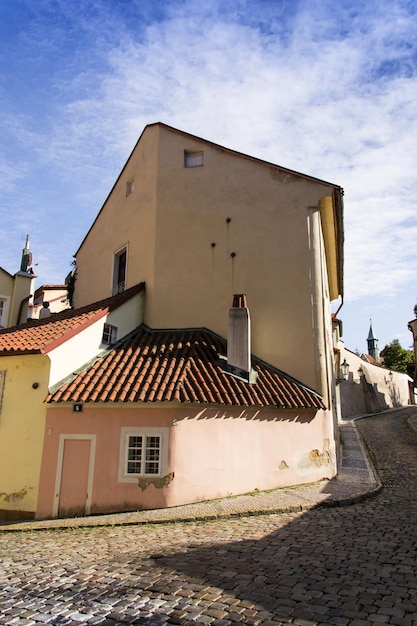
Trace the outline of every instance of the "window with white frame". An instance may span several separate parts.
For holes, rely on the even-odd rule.
[[[204,151],[188,151],[184,150],[184,167],[189,168],[198,167],[202,167],[204,164]]]
[[[126,282],[127,251],[127,247],[125,247],[118,251],[114,256],[113,276],[112,291],[112,295],[123,292],[125,290]]]
[[[139,477],[152,477],[163,476],[167,470],[167,460],[168,452],[167,448],[168,436],[168,429],[164,428],[160,429],[156,428],[135,428],[123,427],[121,435],[120,462],[119,469],[119,480],[124,482],[133,481]]]
[[[107,345],[111,345],[117,341],[117,327],[107,323],[105,323],[103,328],[102,343]]]

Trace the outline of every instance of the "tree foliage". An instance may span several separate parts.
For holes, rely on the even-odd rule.
[[[384,360],[384,367],[397,372],[408,373],[413,372],[414,368],[414,351],[402,348],[402,347],[398,339],[394,339],[390,344],[386,345],[381,352],[381,356]]]

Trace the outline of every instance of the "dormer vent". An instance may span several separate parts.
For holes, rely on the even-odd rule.
[[[249,376],[251,371],[251,340],[250,317],[245,294],[235,294],[233,297],[233,303],[232,307],[229,311],[228,334],[227,353],[227,368],[231,373],[249,380]]]

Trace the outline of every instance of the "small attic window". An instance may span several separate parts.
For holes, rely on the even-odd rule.
[[[127,197],[133,193],[135,187],[134,184],[134,179],[130,179],[126,184],[126,197]]]
[[[103,330],[102,343],[106,345],[110,345],[116,342],[117,338],[117,327],[106,323],[105,322]]]
[[[204,151],[188,151],[184,150],[184,168],[201,167],[204,165]]]

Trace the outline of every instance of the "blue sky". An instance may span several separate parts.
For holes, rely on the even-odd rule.
[[[29,233],[38,277],[37,285],[63,282],[75,253],[145,125],[158,120],[225,146],[340,185],[345,189],[345,303],[339,315],[344,321],[344,338],[347,348],[365,351],[370,317],[381,348],[395,337],[407,348],[413,339],[407,327],[417,300],[416,270],[417,264],[417,1],[413,0],[95,0],[1,0],[0,11],[0,266],[12,273],[18,270],[25,237]]]

